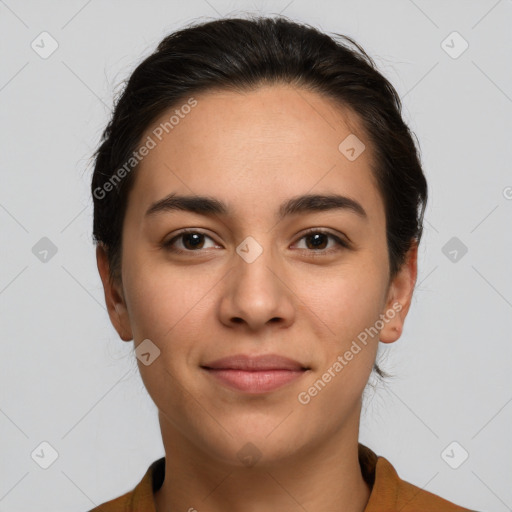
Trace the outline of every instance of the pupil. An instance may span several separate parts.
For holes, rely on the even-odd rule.
[[[185,245],[193,238],[195,239],[195,243],[193,242],[190,244],[192,248],[197,248],[200,244],[200,237],[203,235],[191,233],[193,234],[186,234],[184,238],[186,242]],[[309,235],[308,237],[310,240],[314,240],[312,244],[316,249],[323,244],[322,240],[323,234],[318,233],[313,235]]]
[[[317,238],[320,237],[320,238],[324,236],[323,234],[317,233],[319,234],[311,235],[310,234],[310,238],[315,239],[315,241],[313,244],[314,247],[318,248],[319,245],[322,245],[322,242],[318,243],[319,239]]]
[[[195,234],[186,234],[185,237],[185,241],[189,241],[191,237],[196,237],[196,241],[197,242],[198,242],[198,238],[197,237],[201,237],[203,235]],[[192,243],[192,248],[195,248],[199,245],[197,244]],[[186,243],[185,245],[187,245]]]

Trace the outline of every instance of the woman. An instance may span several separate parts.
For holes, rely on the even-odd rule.
[[[417,256],[428,189],[412,134],[402,120],[399,96],[359,45],[346,36],[333,39],[311,27],[279,18],[224,19],[188,27],[164,38],[155,52],[137,67],[123,91],[97,152],[92,186],[97,260],[111,320],[122,340],[133,341],[142,379],[157,407],[166,456],[153,463],[135,489],[94,509],[104,511],[223,511],[248,510],[377,512],[388,511],[468,511],[400,479],[390,462],[358,442],[362,396],[372,371],[385,376],[375,362],[379,342],[392,343],[400,337],[417,278]]]

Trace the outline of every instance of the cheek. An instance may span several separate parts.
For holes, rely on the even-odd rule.
[[[154,339],[154,343],[158,345],[164,345],[167,339],[182,328],[181,326],[190,322],[195,310],[202,311],[208,298],[206,293],[212,288],[214,281],[211,274],[204,275],[196,270],[190,272],[184,267],[171,270],[169,265],[160,264],[148,258],[145,262],[134,259],[132,263],[127,261],[125,266],[126,280],[125,286],[127,303],[134,336],[136,340],[147,338]]]
[[[160,351],[154,362],[147,366],[137,358],[139,370],[145,386],[156,405],[163,410],[181,410],[186,408],[186,403],[191,398],[180,383],[190,382],[190,373],[199,356],[200,347],[195,341],[205,339],[204,310],[212,307],[211,300],[207,293],[213,285],[207,282],[204,286],[197,286],[197,278],[192,282],[186,277],[185,270],[173,271],[153,265],[126,265],[127,281],[125,287],[130,319],[136,347],[145,339],[149,339]]]
[[[303,402],[298,398],[299,403],[311,402],[311,411],[317,410],[319,415],[327,409],[343,416],[356,407],[370,376],[377,352],[379,330],[375,328],[382,306],[383,283],[378,272],[372,272],[367,268],[365,272],[348,272],[324,281],[317,281],[312,293],[300,297],[307,306],[308,316],[313,325],[314,334],[318,341],[319,366],[303,391]],[[311,280],[311,286],[316,281]]]
[[[367,265],[356,268],[347,266],[340,269],[334,274],[311,275],[302,280],[300,298],[310,311],[321,329],[345,343],[348,339],[358,335],[361,331],[375,323],[381,311],[385,284],[379,269],[374,266]]]
[[[308,384],[310,392],[305,390],[305,400],[311,399],[320,413],[323,407],[327,407],[340,413],[356,406],[371,373],[377,352],[379,330],[374,328],[382,309],[382,300],[385,283],[378,265],[367,264],[360,266],[346,267],[339,269],[335,275],[320,279],[307,278],[304,290],[310,291],[302,294],[301,299],[306,306],[304,313],[310,320],[314,334],[318,341],[319,366],[315,375]]]

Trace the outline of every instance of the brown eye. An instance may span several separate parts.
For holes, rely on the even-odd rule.
[[[308,246],[308,249],[325,249],[326,242],[328,245],[328,236],[324,233],[313,233],[315,234],[308,235],[304,237],[306,241],[306,245]],[[310,241],[311,245],[308,245],[308,241]]]
[[[196,233],[188,233],[181,235],[181,237],[184,245],[186,249],[194,249],[201,248],[204,243],[204,235]]]
[[[338,250],[341,248],[349,248],[349,244],[339,237],[329,232],[317,229],[315,230],[311,230],[302,236],[300,240],[305,240],[306,250],[309,252],[317,252],[323,254]],[[330,239],[334,241],[334,247],[328,248],[326,247]]]
[[[208,235],[196,230],[185,230],[163,244],[163,247],[170,252],[181,253],[199,252],[199,250],[204,249],[205,239],[209,239],[213,241]],[[176,247],[176,241],[181,241],[181,247]]]

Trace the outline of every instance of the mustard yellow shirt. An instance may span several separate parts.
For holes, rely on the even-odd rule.
[[[386,458],[376,455],[371,449],[359,443],[358,449],[359,455],[359,460],[363,477],[371,488],[370,498],[363,512],[477,512],[457,505],[418,487],[399,478],[397,472]],[[90,512],[155,512],[153,493],[160,488],[164,480],[165,468],[165,456],[152,463],[142,479],[132,491],[92,509]]]

